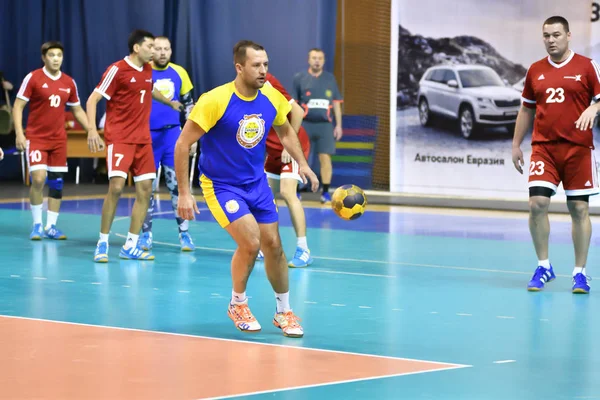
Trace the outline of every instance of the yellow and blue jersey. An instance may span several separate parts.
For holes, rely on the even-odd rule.
[[[174,63],[168,63],[166,67],[162,68],[153,65],[152,76],[155,86],[161,93],[166,98],[173,101],[181,101],[182,96],[190,92],[194,88],[188,74],[184,68]],[[161,103],[156,100],[153,100],[150,118],[150,130],[158,130],[168,126],[180,125],[180,112],[167,105]]]
[[[201,137],[201,152],[198,166],[202,174],[213,181],[235,186],[245,185],[257,181],[265,176],[264,165],[267,133],[272,125],[279,126],[286,122],[291,106],[282,94],[270,85],[263,86],[253,98],[244,97],[236,89],[233,81],[214,89],[202,95],[193,109],[189,117],[207,133]]]

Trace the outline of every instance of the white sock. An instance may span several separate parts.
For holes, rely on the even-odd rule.
[[[240,293],[238,293],[233,290],[232,289],[232,294],[231,303],[234,304],[239,304],[243,303],[247,301],[246,292]]]
[[[44,229],[49,229],[52,225],[56,225],[59,214],[59,213],[48,210],[47,213],[47,219],[46,228]]]
[[[303,237],[298,237],[297,240],[297,247],[299,247],[303,249],[304,250],[308,250],[307,241],[307,237],[305,236]]]
[[[277,313],[279,313],[291,311],[291,308],[289,302],[289,292],[285,292],[287,293],[275,293],[277,308]]]
[[[42,212],[43,204],[39,204],[41,205],[31,205],[31,209],[33,218],[33,223],[36,224],[42,224]]]
[[[138,242],[139,236],[139,235],[128,232],[128,234],[124,247],[125,249],[129,249],[133,247],[136,247]]]
[[[184,232],[189,230],[189,222],[188,220],[184,220],[179,226],[179,228],[180,232]]]
[[[545,259],[547,260],[538,260],[538,266],[541,266],[545,268],[546,269],[550,269],[551,265],[550,264],[549,259]]]
[[[109,234],[106,234],[100,233],[99,238],[99,242],[104,242],[108,243],[109,239]]]
[[[573,271],[573,276],[574,276],[579,273],[581,273],[585,275],[585,267],[575,267]]]

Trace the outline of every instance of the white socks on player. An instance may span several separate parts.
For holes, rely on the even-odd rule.
[[[99,238],[99,242],[104,242],[108,243],[109,238],[109,234],[106,234],[100,233]]]
[[[245,303],[247,299],[246,292],[240,293],[235,292],[232,288],[232,293],[231,304],[240,304]]]
[[[128,232],[128,234],[124,247],[126,250],[137,246],[139,235]]]
[[[583,273],[581,274],[586,275],[585,272],[585,267],[575,267],[572,275],[574,276],[579,273]]]
[[[181,232],[185,232],[189,230],[189,222],[188,220],[184,220],[179,226],[180,233]]]
[[[42,224],[42,212],[43,204],[39,204],[41,205],[31,205],[31,209],[33,218],[33,223],[36,224]]]
[[[45,229],[48,230],[52,225],[56,225],[59,214],[59,213],[48,210],[47,213],[47,221]]]
[[[297,240],[297,247],[298,247],[304,250],[308,250],[307,241],[307,237],[305,236],[303,237],[298,237]]]
[[[550,269],[551,267],[549,260],[550,259],[545,259],[547,260],[538,260],[538,266],[541,266],[545,268],[546,269]]]
[[[292,310],[291,309],[289,302],[289,292],[285,292],[287,293],[275,293],[277,308],[276,307],[277,313],[284,313]]]

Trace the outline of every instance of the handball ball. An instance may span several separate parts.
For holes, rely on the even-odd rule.
[[[351,185],[344,185],[337,188],[333,194],[331,203],[333,211],[341,218],[345,220],[354,220],[362,216],[365,211],[367,203],[367,199],[362,189],[357,186],[349,184]]]

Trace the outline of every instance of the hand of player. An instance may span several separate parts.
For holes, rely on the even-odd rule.
[[[189,155],[192,156],[196,154],[197,150],[197,142],[194,142],[190,148],[190,150]]]
[[[335,126],[333,133],[334,135],[335,140],[337,141],[341,140],[343,135],[343,131],[341,126]]]
[[[16,138],[16,140],[15,145],[16,143],[16,148],[20,151],[25,151],[27,145],[27,141],[24,135],[18,135],[17,133]]]
[[[184,109],[184,107],[182,103],[178,101],[171,101],[171,103],[170,104],[173,109],[177,111],[183,111]]]
[[[88,146],[89,150],[93,153],[104,150],[105,146],[104,142],[100,137],[96,129],[90,129],[88,132],[88,139],[87,137]]]
[[[2,86],[4,90],[11,91],[13,88],[13,86],[11,82],[3,80],[2,82]]]
[[[310,180],[312,192],[316,192],[318,190],[319,186],[319,181],[316,175],[308,165],[309,164],[306,164],[299,166],[299,170],[298,173],[302,179],[303,183],[306,184],[308,183],[308,180]]]
[[[284,149],[282,152],[281,157],[281,162],[282,164],[286,164],[291,163],[292,159],[292,158],[288,152]]]
[[[581,115],[575,123],[576,128],[584,131],[592,128],[597,114],[597,110],[596,105],[592,105],[587,108]]]
[[[1,147],[0,150],[0,159],[1,161],[4,157],[4,153]]]
[[[195,220],[195,214],[199,214],[200,212],[198,208],[197,204],[194,198],[191,194],[186,195],[178,197],[177,210],[179,217],[188,220]]]
[[[512,152],[512,160],[515,167],[520,174],[523,174],[523,170],[524,162],[523,154],[520,148],[521,147],[513,147]]]

